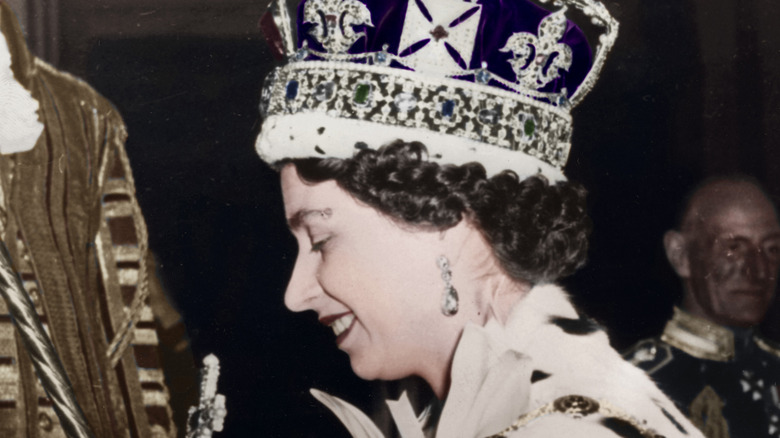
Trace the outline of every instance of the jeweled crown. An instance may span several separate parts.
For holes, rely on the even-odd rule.
[[[296,20],[292,20],[285,0],[274,0],[262,23],[267,39],[280,55],[288,58],[287,64],[274,70],[266,81],[260,103],[265,122],[257,142],[258,153],[268,162],[297,157],[351,157],[357,148],[376,147],[396,139],[423,141],[433,159],[456,164],[479,160],[491,174],[508,168],[523,176],[540,172],[553,180],[564,179],[562,171],[569,154],[572,124],[569,112],[590,91],[617,36],[618,24],[599,1],[591,0],[555,0],[553,13],[527,0],[396,0],[304,0],[299,5]],[[565,16],[570,7],[577,9],[603,30],[593,53],[583,32]]]

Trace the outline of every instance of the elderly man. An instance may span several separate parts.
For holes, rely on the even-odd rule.
[[[772,396],[780,365],[777,358],[756,344],[753,329],[764,317],[774,297],[780,263],[780,226],[775,208],[761,188],[749,178],[732,177],[709,180],[698,187],[690,196],[680,218],[679,229],[666,232],[664,239],[667,258],[682,282],[683,298],[660,337],[639,342],[627,355],[628,359],[647,371],[703,432],[710,438],[778,436],[778,409]]]

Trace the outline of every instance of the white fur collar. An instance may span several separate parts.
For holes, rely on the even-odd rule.
[[[454,356],[452,372],[452,385],[437,428],[437,437],[469,437],[486,436],[501,431],[524,413],[537,409],[563,396],[575,394],[606,401],[667,437],[683,436],[667,415],[671,415],[693,437],[698,437],[696,430],[641,370],[624,361],[610,345],[606,334],[589,321],[581,318],[562,289],[554,285],[535,286],[513,309],[505,326],[492,319],[483,327],[472,324],[466,326]],[[313,389],[314,395],[337,415],[354,436],[375,438],[383,436],[367,416],[346,402]],[[422,438],[422,429],[405,394],[398,401],[387,401],[401,435],[405,437]],[[533,383],[531,377],[537,374],[548,377]]]

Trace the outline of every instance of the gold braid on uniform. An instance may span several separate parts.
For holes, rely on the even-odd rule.
[[[486,438],[504,438],[509,437],[511,433],[529,424],[533,421],[551,414],[562,413],[576,419],[580,419],[593,414],[599,414],[607,419],[614,419],[632,427],[644,438],[665,438],[640,424],[635,418],[604,400],[598,401],[588,397],[579,395],[567,395],[559,398],[519,417],[514,423],[502,431]]]
[[[689,408],[689,417],[692,423],[703,432],[706,437],[711,438],[730,438],[728,424],[722,412],[724,405],[724,401],[720,398],[712,387],[707,385],[696,397],[692,402]]]

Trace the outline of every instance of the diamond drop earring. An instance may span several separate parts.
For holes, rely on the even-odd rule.
[[[441,271],[441,277],[445,284],[444,294],[442,295],[441,308],[442,313],[446,316],[454,316],[458,311],[458,295],[456,290],[451,283],[451,277],[452,277],[449,264],[447,257],[442,255],[437,260],[437,264]]]

